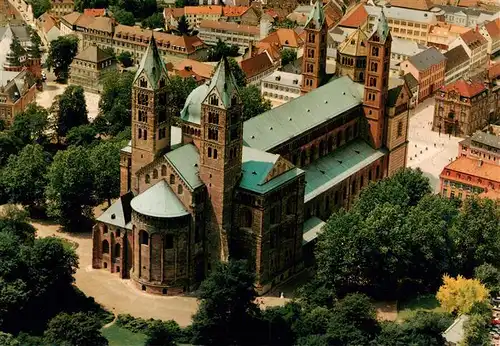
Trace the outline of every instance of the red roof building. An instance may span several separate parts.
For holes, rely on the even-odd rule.
[[[343,27],[356,28],[361,27],[367,22],[368,18],[368,14],[364,7],[364,4],[360,4],[350,12],[345,15],[343,20],[340,21],[339,26]]]

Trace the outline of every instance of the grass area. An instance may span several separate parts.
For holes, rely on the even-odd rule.
[[[434,295],[424,295],[411,299],[407,301],[400,302],[398,305],[398,320],[405,320],[409,318],[418,311],[426,311],[443,312],[442,308],[440,307],[439,303]]]
[[[144,346],[146,339],[146,335],[138,333],[134,333],[127,329],[119,327],[115,324],[111,324],[108,328],[103,328],[102,331],[103,336],[108,340],[110,346]]]

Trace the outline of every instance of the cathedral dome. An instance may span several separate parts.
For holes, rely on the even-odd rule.
[[[169,185],[163,179],[131,200],[131,208],[138,213],[146,216],[158,218],[174,218],[189,215],[189,213],[178,198],[171,189]]]
[[[184,107],[181,112],[181,119],[185,121],[197,124],[201,124],[201,104],[205,98],[208,92],[209,86],[208,84],[204,83],[193,90],[189,95],[186,100]]]

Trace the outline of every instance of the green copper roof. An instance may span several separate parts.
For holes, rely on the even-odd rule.
[[[386,16],[385,15],[383,10],[382,8],[381,14],[378,19],[378,23],[377,25],[376,32],[379,37],[381,42],[385,42],[389,34],[389,28]]]
[[[301,134],[362,104],[363,94],[363,86],[353,82],[347,75],[335,79],[323,86],[260,115],[245,121],[243,136],[245,145],[263,151],[269,151],[273,148]]]
[[[237,84],[235,79],[231,71],[229,62],[226,57],[223,57],[217,66],[214,74],[212,77],[208,88],[207,95],[212,94],[215,90],[218,94],[222,101],[224,107],[227,108],[230,106],[231,98],[234,92],[238,90]]]
[[[182,120],[197,124],[201,124],[201,105],[205,98],[208,92],[209,88],[209,84],[202,84],[193,90],[186,99],[184,107],[181,112],[181,116]]]
[[[338,184],[356,172],[369,165],[385,155],[386,151],[382,149],[378,150],[374,149],[361,139],[358,139],[336,150],[327,156],[320,159],[305,168],[306,176],[305,198],[303,199],[307,202]]]
[[[392,88],[388,91],[388,95],[386,105],[388,107],[394,107],[400,94],[403,89],[403,85],[399,85],[393,88]]]
[[[165,180],[161,180],[131,200],[131,206],[133,210],[143,215],[152,217],[163,218],[173,218],[188,215],[189,213]]]
[[[312,241],[317,238],[318,234],[321,232],[323,227],[326,223],[320,219],[314,216],[304,222],[303,227],[303,245],[304,245]]]
[[[192,144],[187,144],[169,152],[165,156],[166,160],[172,165],[179,175],[188,186],[193,190],[203,184],[199,177],[199,153],[196,147]]]
[[[265,180],[279,159],[280,155],[270,153],[247,147],[243,147],[242,160],[242,178],[239,186],[244,189],[263,194],[268,192],[303,173],[303,171],[295,167],[270,180],[266,183]]]
[[[97,221],[112,225],[119,227],[128,229],[132,229],[131,224],[131,212],[130,205],[131,201],[134,196],[132,192],[129,192],[124,195],[120,197],[107,209],[96,219]]]
[[[305,25],[306,29],[312,23],[315,29],[320,30],[323,25],[325,21],[325,15],[322,7],[322,3],[318,0],[317,0],[309,14],[308,18]]]
[[[135,76],[134,81],[144,72],[150,83],[154,88],[158,88],[158,83],[162,75],[166,77],[167,75],[167,70],[163,61],[158,51],[157,46],[155,40],[153,36],[151,36],[150,42],[148,47],[142,59],[138,69]]]

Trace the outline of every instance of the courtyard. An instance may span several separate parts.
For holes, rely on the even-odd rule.
[[[420,168],[429,179],[432,186],[435,192],[439,192],[439,175],[445,166],[457,157],[458,151],[458,143],[464,138],[452,137],[444,134],[440,134],[431,130],[434,111],[434,98],[429,98],[417,106],[415,110],[410,110],[410,122],[408,138],[409,142],[407,166],[413,168]]]

